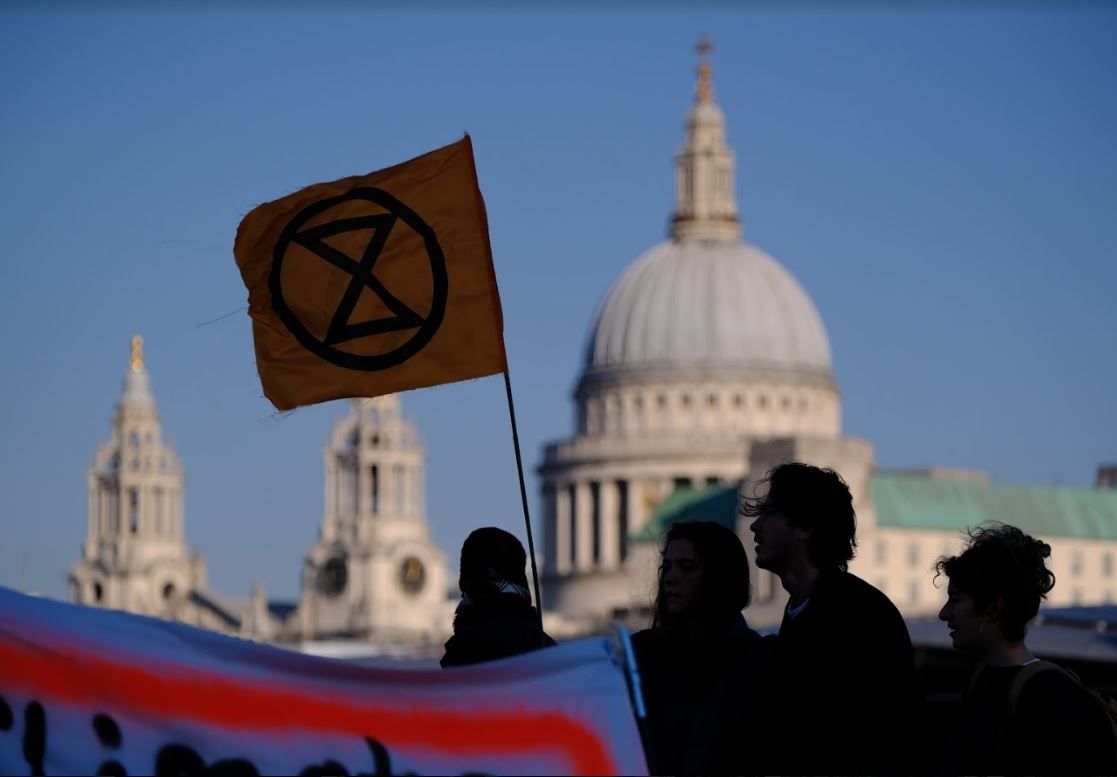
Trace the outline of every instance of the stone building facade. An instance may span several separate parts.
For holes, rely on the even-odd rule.
[[[596,630],[617,617],[638,628],[646,623],[655,591],[659,540],[672,520],[714,519],[736,530],[754,562],[753,537],[739,511],[741,498],[757,495],[762,476],[779,463],[796,460],[836,469],[849,483],[857,512],[860,549],[850,569],[888,593],[906,616],[934,615],[945,599],[931,571],[936,558],[961,548],[961,529],[990,519],[1013,523],[1051,543],[1058,584],[1050,599],[1051,604],[1112,602],[1117,591],[1113,569],[1117,548],[1117,491],[1100,487],[1111,480],[1101,471],[1098,489],[1049,489],[991,484],[979,474],[942,470],[920,473],[879,472],[870,442],[841,434],[841,396],[834,376],[827,333],[814,303],[784,266],[744,239],[734,196],[734,157],[726,141],[724,115],[714,100],[709,64],[700,62],[695,101],[686,116],[684,142],[676,157],[676,196],[668,237],[626,268],[605,295],[593,322],[573,394],[576,421],[573,437],[546,445],[539,465],[545,530],[544,603],[580,630]],[[753,567],[754,597],[746,616],[757,627],[779,623],[787,597],[776,578]]]
[[[350,401],[346,416],[335,424],[324,450],[325,490],[320,534],[307,553],[303,566],[301,596],[296,604],[269,602],[258,585],[248,597],[227,597],[208,588],[203,557],[186,543],[183,501],[184,479],[181,461],[163,434],[142,353],[142,339],[133,337],[131,362],[113,415],[111,436],[97,446],[89,473],[88,531],[81,558],[69,574],[70,597],[74,602],[171,619],[241,637],[299,645],[328,640],[360,641],[422,650],[440,645],[448,636],[452,615],[444,553],[431,541],[425,514],[425,455],[416,427],[403,416],[397,395]]]

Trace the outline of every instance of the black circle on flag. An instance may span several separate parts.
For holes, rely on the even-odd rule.
[[[448,298],[448,278],[444,254],[433,229],[413,210],[382,189],[366,187],[310,204],[293,217],[280,234],[274,249],[269,281],[273,309],[282,323],[306,349],[323,359],[343,368],[365,371],[379,371],[399,365],[411,358],[430,342],[443,321]],[[325,338],[316,337],[292,309],[285,296],[282,279],[283,261],[292,243],[301,246],[350,276],[348,286],[334,313]],[[425,317],[395,295],[375,274],[375,265],[397,220],[401,221],[420,236],[432,276],[431,308]],[[339,343],[411,329],[416,331],[409,339],[388,352],[368,355],[349,352],[336,347]],[[339,204],[352,200],[363,200],[381,206],[388,213],[335,219],[303,229],[310,220]],[[389,317],[356,323],[349,321],[362,292],[367,289],[374,293],[391,313]],[[372,235],[360,258],[351,257],[325,242],[325,238],[359,230],[372,230]]]

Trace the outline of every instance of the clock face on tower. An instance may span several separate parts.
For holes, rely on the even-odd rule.
[[[419,559],[413,556],[409,556],[403,560],[400,569],[400,583],[404,591],[411,594],[416,594],[423,589],[425,581],[425,567]]]
[[[317,584],[320,591],[327,596],[333,597],[338,595],[345,590],[348,576],[346,559],[341,556],[336,556],[329,559],[319,568],[317,576]]]

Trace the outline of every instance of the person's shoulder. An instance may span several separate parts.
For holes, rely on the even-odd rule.
[[[1087,689],[1055,664],[1036,671],[1024,682],[1019,692],[1019,704],[1027,706],[1055,710],[1064,709],[1068,707],[1080,707],[1093,708],[1096,704]]]
[[[863,579],[849,572],[839,572],[834,586],[841,592],[835,597],[843,600],[842,611],[844,620],[851,624],[861,624],[875,634],[893,634],[897,640],[910,642],[907,626],[900,611],[887,595]]]
[[[866,605],[871,606],[880,610],[895,613],[896,617],[901,617],[898,609],[888,596],[879,589],[863,579],[849,572],[839,572],[837,585],[841,587],[847,594],[860,600]]]
[[[1114,730],[1105,707],[1107,702],[1072,676],[1052,666],[1034,671],[1018,690],[1015,712],[1016,719],[1025,724],[1028,720],[1038,729],[1059,728],[1065,736],[1084,737],[1086,741],[1108,741],[1117,746]],[[1114,762],[1108,769],[1117,766]]]

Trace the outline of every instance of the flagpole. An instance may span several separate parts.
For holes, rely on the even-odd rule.
[[[541,632],[543,627],[542,606],[539,581],[530,515],[516,421],[515,416],[509,369],[505,360],[504,377],[511,424],[513,443],[517,467],[528,545],[528,553],[531,563],[534,592],[539,624]]]

